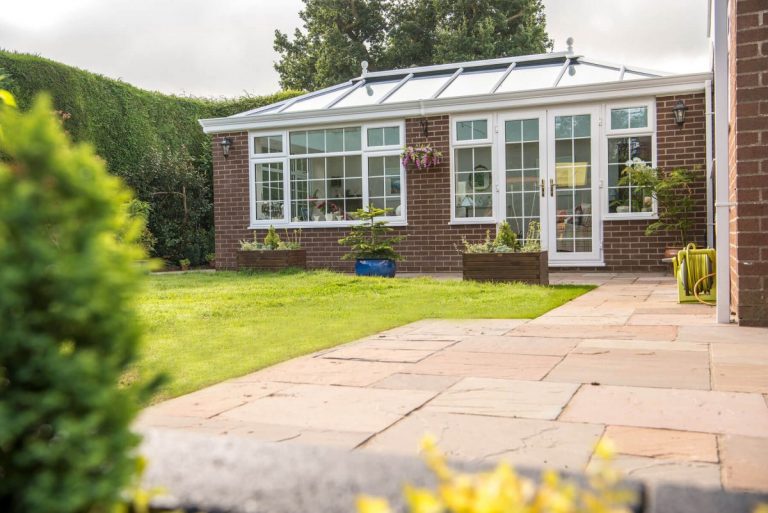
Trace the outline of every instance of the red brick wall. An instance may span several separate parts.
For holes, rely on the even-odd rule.
[[[461,258],[456,249],[463,237],[479,241],[493,225],[450,225],[450,179],[449,116],[428,117],[428,137],[424,136],[418,118],[406,120],[406,141],[410,144],[430,143],[443,152],[444,158],[442,165],[428,171],[406,170],[408,226],[395,229],[408,238],[397,247],[406,259],[399,264],[399,270],[407,272],[455,272],[461,270]],[[233,269],[236,263],[235,254],[240,239],[251,238],[254,232],[249,231],[247,137],[245,133],[217,135],[214,141],[214,183],[217,269]],[[656,101],[659,130],[657,137],[658,165],[664,168],[701,166],[701,180],[695,187],[697,199],[702,206],[695,232],[695,242],[703,245],[705,241],[704,209],[705,193],[703,177],[705,156],[704,121],[704,93],[660,98]],[[660,261],[665,247],[674,244],[674,235],[663,234],[647,237],[642,234],[649,221],[606,221],[604,225],[604,247],[606,267],[599,270],[618,271],[656,271],[665,269]],[[306,228],[302,234],[302,245],[307,248],[307,260],[310,267],[351,271],[353,263],[339,260],[346,250],[336,242],[348,231],[344,228]],[[671,110],[678,99],[684,99],[689,108],[685,125],[679,128],[674,122]],[[231,137],[234,142],[229,159],[223,159],[217,141],[224,136]],[[263,237],[265,231],[257,230],[256,237]]]
[[[731,38],[729,61],[730,124],[729,131],[729,200],[732,205],[730,212],[730,265],[732,306],[739,323],[745,325],[768,326],[768,204],[768,3],[764,0],[732,0],[730,4]]]
[[[213,167],[215,242],[216,264],[217,269],[234,269],[236,265],[236,251],[239,247],[239,240],[252,237],[247,228],[249,224],[249,211],[248,142],[247,133],[226,133],[217,135],[212,138]],[[224,136],[233,140],[229,156],[224,158],[219,142]]]
[[[705,126],[706,121],[704,93],[660,97],[656,99],[657,121],[657,166],[664,171],[677,168],[696,169],[698,179],[693,186],[696,202],[699,207],[695,216],[695,226],[691,234],[691,241],[702,247],[706,246],[706,149]],[[669,265],[660,263],[666,246],[675,247],[680,245],[679,240],[674,232],[658,232],[651,236],[645,236],[644,232],[650,221],[634,220],[628,221],[605,220],[603,229],[604,243],[605,271],[639,271],[643,272],[668,270]],[[672,109],[678,100],[683,100],[688,108],[685,122],[681,127],[675,123]]]

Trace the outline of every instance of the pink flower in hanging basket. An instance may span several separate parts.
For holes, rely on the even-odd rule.
[[[417,169],[429,169],[435,167],[441,163],[442,153],[431,146],[421,146],[419,147],[409,146],[404,148],[401,154],[401,161],[404,167],[408,167],[410,164],[415,165]]]

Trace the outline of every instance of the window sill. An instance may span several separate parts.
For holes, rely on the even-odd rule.
[[[466,219],[452,219],[447,225],[458,225],[456,226],[465,225],[478,225],[489,224],[496,225],[498,221],[494,218],[470,218]]]
[[[548,264],[549,267],[588,267],[605,267],[606,265],[604,261],[566,261],[554,262],[550,261]]]
[[[618,221],[641,220],[650,220],[648,221],[658,220],[658,212],[653,212],[649,213],[609,213],[603,214],[603,221]]]
[[[247,227],[250,230],[268,229],[271,225],[278,229],[297,229],[320,228],[345,228],[363,224],[363,221],[318,221],[316,222],[272,222],[264,224],[252,224]],[[407,220],[403,219],[395,219],[391,220],[383,219],[376,219],[376,221],[383,220],[387,221],[387,226],[399,227],[408,225]]]

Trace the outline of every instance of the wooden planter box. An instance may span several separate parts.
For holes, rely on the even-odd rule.
[[[238,270],[260,270],[275,271],[288,268],[299,268],[306,269],[306,249],[298,249],[296,250],[273,250],[247,251],[239,250],[237,253],[237,266]]]
[[[500,253],[478,254],[463,254],[463,279],[479,281],[520,282],[531,284],[549,285],[548,272],[548,256],[546,251],[534,253]]]

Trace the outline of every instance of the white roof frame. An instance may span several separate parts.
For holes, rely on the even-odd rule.
[[[258,115],[239,115],[225,118],[199,119],[205,133],[211,134],[234,131],[242,131],[266,128],[286,128],[353,121],[357,122],[410,117],[419,117],[432,114],[448,114],[465,112],[593,101],[601,101],[640,96],[651,96],[667,94],[681,94],[705,90],[705,81],[712,79],[712,74],[707,72],[614,82],[571,86],[446,98],[435,98],[424,100],[307,111],[270,113]],[[335,104],[348,94],[334,100]],[[356,87],[361,86],[364,81],[360,80]]]

